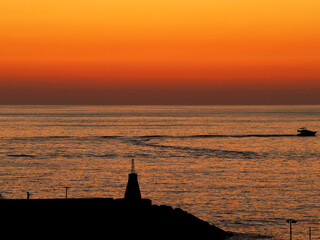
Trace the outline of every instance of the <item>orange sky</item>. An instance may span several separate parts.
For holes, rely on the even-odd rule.
[[[65,0],[1,0],[0,13],[0,104],[39,104],[43,103],[94,104],[281,104],[320,104],[320,0],[314,0]]]

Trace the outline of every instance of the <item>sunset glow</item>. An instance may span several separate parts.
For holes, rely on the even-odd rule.
[[[180,98],[179,91],[190,93],[195,90],[194,99],[206,95],[206,91],[214,90],[243,91],[235,101],[246,103],[276,103],[266,99],[244,98],[250,90],[269,91],[266,96],[275,91],[275,97],[281,91],[292,91],[287,102],[279,97],[278,103],[297,103],[320,104],[320,100],[316,100],[320,90],[320,2],[316,0],[197,0],[72,0],[3,0],[0,10],[0,73],[1,89],[0,104],[23,103],[62,103],[47,100],[46,95],[51,94],[51,98],[58,98],[67,95],[71,98],[66,103],[101,103],[105,104],[124,103],[170,103],[189,104],[194,102],[188,98],[181,102],[174,100],[176,96]],[[85,101],[79,92],[89,89],[90,93],[111,89],[121,95],[121,101],[100,97],[96,100],[89,97]],[[230,104],[207,96],[203,100],[193,103],[210,104]],[[299,98],[294,96],[302,89],[310,97],[307,102],[299,102]],[[142,98],[136,102],[131,102],[130,97],[124,98],[131,91]],[[39,90],[43,92],[32,100],[28,94]],[[147,95],[151,92],[162,92],[157,99]],[[172,102],[160,101],[161,97],[170,97]],[[72,93],[63,93],[69,89]],[[29,92],[21,95],[22,91]]]

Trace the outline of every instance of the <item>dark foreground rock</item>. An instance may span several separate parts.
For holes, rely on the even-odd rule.
[[[152,205],[150,200],[144,199],[137,201],[129,201],[125,199],[93,198],[95,199],[41,199],[19,200],[0,200],[1,218],[1,233],[12,238],[16,236],[30,238],[39,238],[43,239],[54,238],[63,239],[68,238],[77,239],[75,238],[102,239],[120,239],[130,237],[137,239],[159,239],[163,238],[168,239],[181,239],[185,238],[206,239],[222,239],[229,235],[228,233],[178,208],[174,209],[168,206],[164,206]]]

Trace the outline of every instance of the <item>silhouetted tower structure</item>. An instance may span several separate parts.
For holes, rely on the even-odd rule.
[[[138,177],[136,173],[135,174],[134,159],[132,159],[131,173],[128,176],[128,181],[125,194],[125,199],[134,201],[139,200],[141,200],[141,194],[138,181]]]

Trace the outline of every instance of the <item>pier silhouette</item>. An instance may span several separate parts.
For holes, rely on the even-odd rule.
[[[219,228],[206,222],[179,208],[173,208],[170,206],[152,204],[151,199],[142,199],[137,174],[134,169],[134,162],[132,159],[132,169],[128,176],[128,182],[125,191],[124,198],[117,199],[109,198],[77,198],[45,199],[28,198],[29,199],[4,199],[0,201],[3,222],[2,226],[3,234],[11,228],[11,235],[24,236],[26,235],[38,238],[55,237],[72,237],[109,238],[136,237],[141,239],[164,238],[175,238],[180,239],[185,238],[196,237],[196,239],[222,239],[231,234]]]

